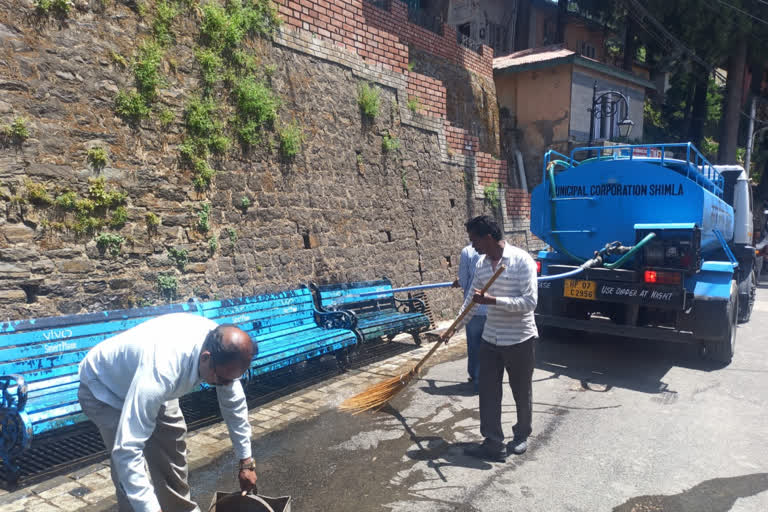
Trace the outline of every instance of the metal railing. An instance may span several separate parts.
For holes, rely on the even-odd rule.
[[[390,10],[391,0],[363,0],[366,2],[380,9],[385,10]]]
[[[417,8],[408,8],[408,21],[442,36],[443,34],[443,21],[439,18],[432,15],[423,9]]]
[[[458,44],[475,52],[480,54],[482,43],[471,38],[457,31],[457,40]]]

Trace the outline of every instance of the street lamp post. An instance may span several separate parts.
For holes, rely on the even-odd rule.
[[[618,91],[606,91],[598,94],[597,87],[597,81],[594,81],[592,101],[590,111],[590,129],[588,147],[592,147],[594,140],[595,124],[598,119],[605,118],[612,118],[620,112],[622,102],[626,108],[624,118],[618,124],[620,137],[628,140],[630,134],[634,123],[629,118],[630,107],[628,98],[622,93]],[[589,157],[592,157],[592,150],[589,150]]]

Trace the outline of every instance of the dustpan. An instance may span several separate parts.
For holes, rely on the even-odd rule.
[[[291,496],[277,497],[271,497],[260,495],[256,493],[243,494],[239,492],[232,493],[216,492],[208,512],[290,512],[291,508],[290,504]]]

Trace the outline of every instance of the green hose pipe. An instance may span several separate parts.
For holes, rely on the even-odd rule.
[[[657,235],[654,233],[650,233],[639,242],[629,251],[620,258],[620,259],[613,263],[605,263],[604,265],[606,268],[613,269],[619,268],[629,259],[640,249],[647,243]]]

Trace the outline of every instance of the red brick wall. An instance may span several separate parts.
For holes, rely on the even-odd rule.
[[[476,171],[478,178],[479,185],[485,185],[495,183],[499,183],[506,186],[507,180],[507,164],[506,160],[500,160],[494,159],[490,154],[479,152],[476,155]]]
[[[468,156],[474,155],[479,146],[479,138],[471,135],[464,129],[452,126],[450,122],[446,121],[445,124],[445,134],[448,148],[453,151]]]
[[[506,200],[507,216],[510,218],[519,218],[530,219],[530,195],[522,189],[506,189]]]
[[[488,47],[483,45],[479,54],[457,44],[455,28],[443,24],[443,36],[407,21],[407,5],[397,0],[392,0],[390,10],[380,9],[363,0],[274,0],[283,19],[290,26],[306,30],[358,54],[367,61],[379,64],[391,71],[404,72],[408,63],[408,43],[488,78],[492,78],[493,51]]]
[[[409,99],[416,98],[419,104],[418,112],[437,117],[446,118],[446,90],[441,81],[413,72],[407,72],[408,79],[407,86],[407,92]]]

